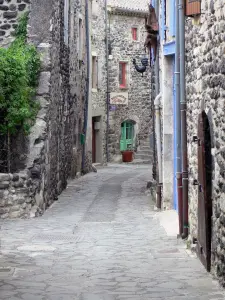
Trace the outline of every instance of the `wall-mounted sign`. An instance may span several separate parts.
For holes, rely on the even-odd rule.
[[[109,110],[112,111],[116,111],[116,106],[114,105],[110,105]]]
[[[121,92],[116,93],[110,93],[110,104],[115,105],[128,105],[128,92]]]

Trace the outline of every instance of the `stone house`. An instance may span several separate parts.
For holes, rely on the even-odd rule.
[[[185,81],[187,108],[187,118],[186,122],[187,130],[188,180],[188,218],[189,240],[206,269],[214,274],[225,287],[224,241],[225,231],[225,209],[224,205],[225,195],[224,187],[225,183],[224,123],[225,87],[225,2],[218,0],[213,1],[207,0],[201,2],[192,0],[191,4],[188,0],[185,3]],[[176,129],[180,125],[176,113],[176,97],[177,93],[175,75],[176,43],[177,39],[176,32],[175,0],[160,0],[160,7],[160,74],[160,88],[162,97],[161,106],[162,125],[163,163],[163,209],[178,208],[176,178],[177,136]],[[183,209],[179,214],[183,215]],[[154,6],[156,1],[152,1]]]
[[[97,79],[92,82],[92,105],[93,127],[98,126],[93,131],[93,160],[99,162],[108,161],[116,161],[121,159],[121,151],[130,147],[135,149],[144,144],[149,145],[149,139],[152,129],[151,122],[152,122],[150,94],[151,85],[150,68],[148,67],[143,77],[135,69],[132,59],[136,59],[137,63],[141,65],[141,58],[148,55],[145,51],[144,47],[145,37],[145,19],[148,9],[146,1],[119,1],[109,0],[107,8],[107,15],[105,15],[105,1],[92,1],[92,61],[93,65],[92,72],[96,74]],[[106,37],[108,44],[108,60],[106,49]],[[107,75],[108,77],[108,89],[107,86]],[[107,37],[106,34],[106,24],[107,26]]]
[[[28,42],[34,44],[40,53],[41,61],[41,69],[35,101],[39,102],[41,106],[34,125],[28,137],[14,136],[13,141],[15,154],[13,162],[14,168],[8,173],[0,173],[0,218],[27,217],[40,214],[55,201],[60,193],[66,188],[68,179],[89,171],[91,167],[90,118],[88,112],[90,108],[90,102],[88,74],[90,58],[87,45],[90,40],[86,19],[89,8],[84,0],[31,0],[12,1],[0,0],[0,46],[7,47],[13,39],[11,34],[17,23],[21,12],[29,11]],[[84,137],[86,134],[86,142]]]
[[[178,209],[178,202],[176,188],[176,155],[177,157],[176,148],[176,128],[177,124],[176,115],[176,106],[175,104],[176,100],[175,96],[176,94],[175,77],[174,73],[175,69],[175,49],[176,41],[175,18],[175,1],[162,0],[158,1],[159,5],[159,24],[160,29],[159,36],[160,36],[159,43],[159,60],[160,68],[159,76],[161,96],[160,107],[161,115],[162,131],[161,135],[162,151],[162,178],[163,184],[162,197],[163,201],[162,205],[163,209]],[[157,0],[153,1],[153,6],[156,6]]]
[[[225,229],[225,144],[225,116],[224,112],[225,102],[225,2],[220,0],[210,1],[206,0],[201,2],[201,8],[195,17],[190,18],[190,11],[186,23],[185,37],[186,41],[186,86],[187,108],[188,150],[189,172],[189,217],[190,235],[191,239],[197,242],[197,251],[200,258],[209,270],[225,285],[224,243]],[[205,258],[200,254],[202,248]],[[203,246],[202,247],[199,251],[199,246]]]

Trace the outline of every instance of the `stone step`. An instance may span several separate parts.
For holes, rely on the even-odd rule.
[[[152,153],[151,149],[145,149],[147,150],[143,149],[141,149],[137,151],[137,154],[149,155],[153,154]]]
[[[150,155],[138,153],[135,154],[135,159],[152,160],[150,159],[152,159],[152,155],[150,153]]]
[[[150,145],[140,145],[140,148],[143,149],[151,149]]]
[[[135,159],[129,164],[147,164],[151,165],[152,164],[152,160],[144,159]]]
[[[141,141],[140,146],[150,146],[150,142],[148,141],[146,142],[142,142]]]

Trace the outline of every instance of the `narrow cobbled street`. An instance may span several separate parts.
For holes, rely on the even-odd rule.
[[[209,300],[224,299],[224,294],[218,285],[204,269],[199,261],[187,252],[183,242],[177,240],[176,236],[168,236],[159,221],[160,212],[153,211],[154,206],[146,192],[146,183],[150,176],[151,168],[147,165],[140,166],[130,165],[110,165],[70,183],[57,202],[41,217],[28,220],[2,221],[1,226],[1,246],[0,299],[23,300],[123,300],[171,299],[176,300]]]

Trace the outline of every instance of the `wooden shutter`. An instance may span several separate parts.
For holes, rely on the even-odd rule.
[[[125,62],[120,62],[119,65],[119,82],[120,88],[126,88],[126,69],[127,63]]]
[[[186,16],[193,16],[201,14],[201,0],[186,0],[186,4],[185,11]]]
[[[132,28],[132,36],[133,40],[135,40],[136,42],[137,38],[137,28]]]

